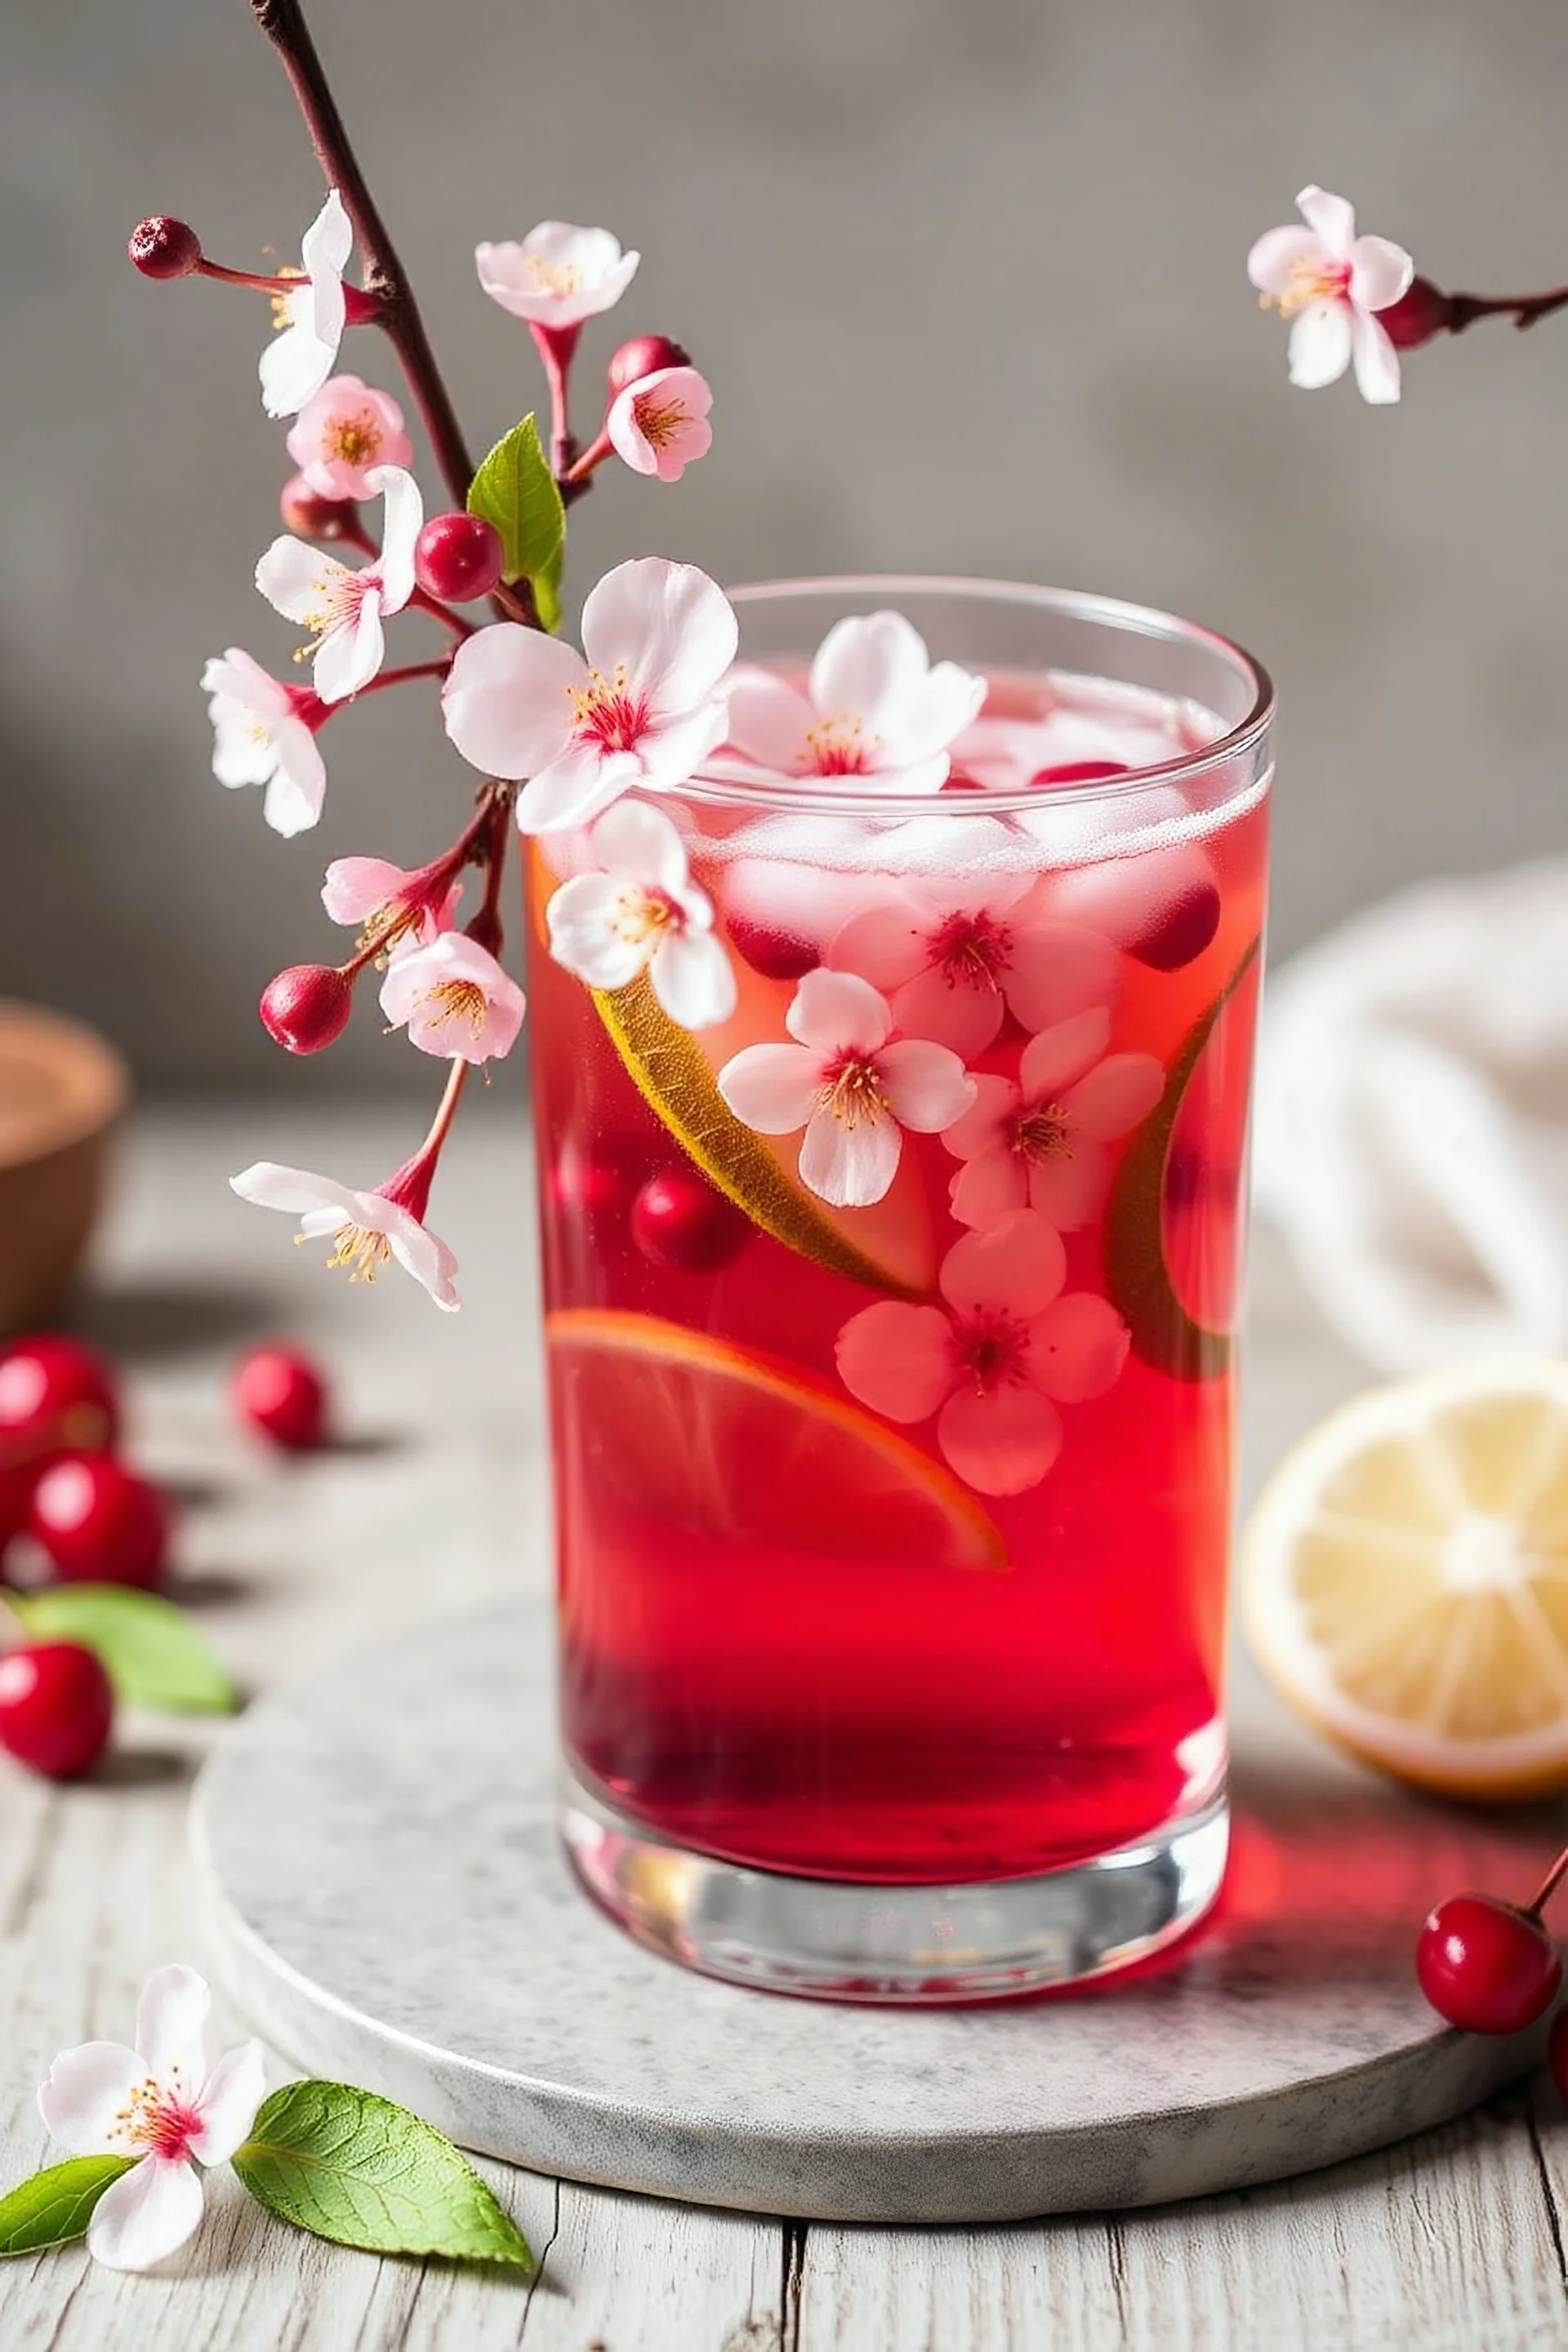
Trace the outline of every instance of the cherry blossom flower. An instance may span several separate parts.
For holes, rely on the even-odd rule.
[[[415,479],[400,467],[374,467],[367,478],[372,491],[384,499],[383,544],[377,559],[355,571],[310,543],[286,534],[276,539],[256,567],[256,585],[279,613],[310,629],[314,687],[323,702],[332,705],[359,692],[379,671],[384,657],[384,618],[403,609],[415,590],[414,550],[423,521],[423,501]]]
[[[1414,262],[1403,248],[1379,236],[1356,236],[1353,207],[1345,200],[1313,185],[1301,190],[1297,201],[1307,226],[1284,226],[1267,232],[1250,248],[1247,269],[1265,308],[1274,305],[1292,322],[1289,346],[1289,381],[1302,388],[1317,388],[1336,381],[1352,362],[1359,389],[1369,404],[1393,404],[1400,398],[1400,364],[1394,345],[1375,314],[1388,309],[1406,292],[1414,274]]]
[[[413,463],[413,449],[399,405],[387,394],[353,374],[335,375],[302,404],[284,446],[310,488],[322,498],[334,500],[363,499],[373,495],[370,475],[380,465],[407,469]]]
[[[95,2206],[86,2237],[89,2253],[117,2271],[144,2271],[184,2244],[200,2223],[205,2201],[200,2170],[229,2160],[249,2135],[266,2089],[263,2047],[254,2039],[216,2059],[210,2032],[210,1990],[195,1970],[173,1964],[149,1977],[139,2002],[134,2049],[102,2040],[67,2050],[56,2057],[38,2093],[38,2105],[47,2128],[74,2157],[113,2155],[134,2158],[133,2168],[110,2183]]]
[[[200,684],[209,698],[209,715],[215,730],[214,773],[226,788],[265,785],[264,817],[271,827],[288,837],[314,825],[319,820],[325,793],[325,764],[313,737],[330,712],[312,689],[289,686],[268,674],[244,649],[230,647],[205,664]]]
[[[480,286],[505,311],[531,324],[556,331],[572,329],[615,306],[629,284],[641,258],[637,252],[623,254],[617,238],[605,229],[547,220],[536,226],[521,242],[480,243],[475,252]]]
[[[744,1048],[718,1072],[717,1084],[727,1105],[743,1123],[764,1135],[805,1130],[798,1162],[801,1179],[816,1195],[837,1206],[869,1205],[887,1194],[900,1164],[903,1131],[937,1132],[952,1125],[975,1099],[975,1086],[957,1055],[935,1042],[897,1036],[887,1000],[858,975],[818,969],[804,975],[786,1015],[786,1025],[797,1044],[761,1044]]]
[[[1096,930],[1047,919],[1037,877],[1008,873],[977,883],[912,882],[853,915],[831,940],[826,960],[832,968],[855,971],[888,995],[899,1029],[942,1043],[968,1060],[994,1040],[1008,1009],[1029,1031],[1043,1029],[1091,1006],[1110,1002],[1118,984],[1118,952],[1110,940]]]
[[[647,968],[654,995],[671,1019],[690,1031],[723,1023],[734,1010],[737,995],[734,974],[724,948],[713,932],[713,902],[690,878],[687,852],[675,825],[660,811],[628,800],[613,808],[594,828],[590,846],[603,871],[576,873],[556,888],[546,908],[551,951],[557,963],[595,989],[618,990]]]
[[[452,1278],[458,1269],[455,1255],[424,1223],[434,1167],[433,1156],[426,1150],[404,1165],[384,1186],[369,1191],[355,1191],[327,1176],[268,1161],[258,1162],[230,1179],[231,1189],[246,1201],[300,1216],[300,1241],[332,1235],[335,1245],[327,1267],[347,1269],[351,1280],[373,1282],[390,1255],[420,1284],[441,1309],[454,1312],[461,1306]]]
[[[342,279],[353,248],[353,230],[337,189],[332,189],[302,241],[302,266],[298,285],[273,299],[278,332],[261,355],[259,370],[263,404],[268,415],[279,418],[298,413],[323,386],[332,372],[345,323],[347,304]]]
[[[738,671],[728,691],[731,745],[767,770],[785,776],[846,779],[866,792],[923,793],[938,792],[951,770],[948,747],[976,716],[986,694],[985,681],[948,661],[931,667],[924,642],[907,618],[892,611],[841,620],[828,633],[813,658],[806,693],[784,678],[752,667]]]
[[[605,432],[617,453],[633,470],[670,483],[680,479],[686,466],[705,455],[711,446],[712,433],[707,419],[711,404],[711,391],[704,377],[693,367],[683,365],[660,369],[626,385],[611,404],[605,420]]]
[[[334,861],[327,867],[321,897],[331,919],[360,926],[360,946],[376,937],[384,952],[400,947],[426,946],[454,926],[455,909],[462,895],[462,880],[452,878],[447,859],[418,869],[404,869],[385,860],[357,856]]]
[[[1027,1203],[1060,1230],[1077,1230],[1093,1220],[1109,1187],[1111,1162],[1106,1145],[1129,1132],[1152,1109],[1163,1087],[1162,1066],[1152,1055],[1138,1053],[1106,1055],[1111,1027],[1109,1011],[1102,1006],[1076,1013],[1032,1038],[1023,1051],[1017,1085],[995,1075],[976,1076],[973,1106],[943,1132],[943,1143],[965,1163],[952,1181],[952,1214],[966,1225],[989,1227]]]
[[[856,1399],[892,1421],[913,1424],[938,1413],[937,1444],[960,1479],[986,1495],[1015,1495],[1040,1483],[1059,1454],[1063,1427],[1055,1404],[1098,1397],[1114,1385],[1127,1357],[1131,1335],[1108,1301],[1089,1292],[1063,1295],[1067,1259],[1060,1237],[1046,1220],[1026,1208],[959,1242],[942,1262],[938,1282],[948,1308],[880,1301],[851,1318],[837,1335],[837,1356],[840,1377]]]
[[[426,1054],[479,1064],[508,1055],[519,1035],[527,1008],[523,992],[488,950],[463,933],[448,929],[425,946],[410,947],[392,959],[380,994],[381,1008],[393,1026],[406,1026],[410,1042]]]
[[[669,786],[688,780],[725,735],[729,717],[717,688],[731,664],[737,641],[736,617],[720,588],[701,571],[655,557],[623,563],[602,578],[586,599],[581,625],[585,658],[557,637],[505,622],[479,630],[459,646],[442,691],[446,730],[461,755],[489,776],[529,781],[517,806],[520,829],[529,834],[586,824],[634,785]]]

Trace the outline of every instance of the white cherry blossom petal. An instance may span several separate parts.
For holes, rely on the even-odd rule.
[[[197,2105],[199,2124],[190,2138],[190,2152],[199,2163],[208,2167],[230,2160],[249,2136],[267,2089],[265,2053],[259,2041],[252,2040],[225,2053],[212,2069],[203,2087]]]
[[[1031,1159],[1026,1171],[1030,1206],[1062,1232],[1077,1231],[1092,1223],[1102,1205],[1109,1189],[1111,1169],[1110,1155],[1102,1145],[1079,1134],[1058,1156]]]
[[[875,1054],[884,1045],[891,1031],[891,1017],[886,1000],[866,982],[850,973],[817,969],[804,975],[785,1016],[785,1026],[801,1044],[825,1053]]]
[[[1163,1070],[1156,1058],[1144,1053],[1131,1053],[1110,1055],[1068,1088],[1062,1101],[1076,1129],[1097,1142],[1114,1141],[1141,1123],[1155,1107],[1163,1090]]]
[[[749,669],[735,677],[726,688],[729,742],[765,768],[792,774],[807,755],[807,737],[816,717],[810,699],[788,681],[762,671]]]
[[[136,2048],[151,2074],[170,2086],[179,2081],[184,2096],[193,2101],[213,2062],[210,2042],[211,1994],[207,1983],[196,1971],[179,1963],[156,1969],[146,1980],[139,2001],[136,2024]]]
[[[284,837],[290,837],[318,824],[324,803],[326,778],[324,761],[311,734],[296,721],[276,739],[277,764],[263,802],[264,818],[268,826]]]
[[[1309,303],[1293,320],[1289,341],[1289,371],[1290,383],[1300,388],[1318,389],[1339,379],[1351,361],[1352,337],[1351,310],[1340,300],[1321,299]]]
[[[834,969],[854,972],[885,994],[930,968],[929,933],[933,925],[931,910],[903,892],[889,903],[870,905],[854,913],[833,937],[826,959]]]
[[[668,815],[644,802],[627,799],[619,803],[598,822],[593,832],[592,850],[608,875],[656,887],[674,895],[686,891],[689,877],[689,856],[679,832]]]
[[[975,1085],[957,1055],[942,1045],[919,1038],[899,1038],[880,1048],[876,1059],[883,1094],[891,1113],[902,1127],[922,1133],[936,1133],[952,1125],[975,1101]]]
[[[679,718],[650,724],[639,746],[641,768],[650,784],[666,789],[686,782],[723,740],[728,722],[722,703],[716,700]]]
[[[382,545],[374,567],[379,578],[382,611],[388,614],[398,613],[407,604],[415,588],[415,547],[424,523],[423,498],[415,478],[405,469],[395,465],[384,465],[372,469],[366,478],[373,492],[384,500]]]
[[[1026,1491],[1042,1481],[1059,1455],[1063,1434],[1059,1415],[1043,1395],[1031,1387],[999,1386],[986,1391],[959,1386],[942,1407],[938,1423],[938,1440],[947,1462],[960,1478],[981,1493],[1004,1496]]]
[[[957,1377],[950,1319],[940,1308],[883,1300],[858,1313],[840,1329],[836,1345],[837,1370],[847,1390],[858,1401],[892,1422],[912,1424],[931,1417],[950,1392]]]
[[[290,1213],[307,1214],[329,1210],[341,1218],[351,1219],[358,1214],[363,1196],[335,1181],[310,1171],[286,1165],[258,1161],[229,1180],[232,1190],[248,1202]]]
[[[146,2271],[182,2247],[200,2225],[204,2205],[203,2184],[194,2167],[185,2161],[147,2157],[108,2187],[95,2206],[87,2234],[89,2252],[104,2266],[127,2273]]]
[[[565,970],[595,989],[615,990],[629,984],[647,961],[646,943],[626,934],[616,924],[626,893],[626,883],[610,873],[585,873],[571,877],[555,889],[545,907],[551,955]]]
[[[482,289],[504,310],[529,323],[563,331],[615,306],[631,281],[641,257],[635,251],[623,255],[618,240],[607,230],[553,221],[540,222],[521,241],[479,244],[476,249],[476,265]]]
[[[571,737],[574,691],[587,685],[587,668],[581,656],[563,640],[513,623],[500,623],[479,629],[458,646],[441,694],[446,732],[464,759],[488,774],[516,782],[531,776],[560,756]]]
[[[788,1134],[804,1127],[812,1116],[822,1087],[822,1061],[820,1054],[799,1045],[761,1044],[742,1049],[718,1072],[716,1084],[728,1107],[745,1126],[763,1134]]]
[[[1066,1276],[1066,1254],[1058,1234],[1050,1223],[1029,1210],[1021,1210],[982,1231],[967,1234],[947,1255],[939,1272],[939,1288],[961,1316],[996,1310],[1027,1320],[1043,1311],[1061,1292]]]
[[[971,1060],[993,1042],[1002,1026],[1007,1006],[1000,988],[969,984],[932,967],[891,992],[889,1000],[897,1028],[906,1034],[926,1038],[948,1048],[963,1060]]]
[[[976,1153],[954,1173],[950,1185],[950,1204],[956,1222],[977,1229],[992,1226],[1006,1216],[1029,1205],[1028,1172],[1023,1159],[1002,1143]]]
[[[671,931],[658,940],[649,961],[649,976],[655,996],[668,1016],[685,1029],[695,1031],[715,1026],[730,1018],[738,1001],[734,971],[723,946],[710,930]]]
[[[1413,258],[1402,247],[1377,236],[1364,236],[1356,239],[1350,253],[1351,271],[1349,291],[1352,301],[1361,309],[1374,312],[1391,306],[1407,291],[1415,273]]]
[[[1401,398],[1401,365],[1398,353],[1385,328],[1373,312],[1356,310],[1352,312],[1352,351],[1357,386],[1368,404],[1394,404]]]
[[[1090,1293],[1074,1293],[1060,1297],[1030,1323],[1027,1366],[1030,1379],[1045,1394],[1059,1402],[1080,1402],[1102,1395],[1113,1385],[1123,1369],[1131,1342],[1128,1328],[1107,1299]]]
[[[354,578],[353,570],[324,551],[288,534],[276,538],[256,565],[255,585],[279,614],[295,623],[312,626]]]
[[[520,830],[529,836],[588,825],[630,787],[647,780],[645,762],[632,751],[605,755],[592,745],[573,740],[533,776],[519,797],[516,813]]]
[[[955,1155],[966,1159],[1001,1144],[1005,1132],[1005,1120],[1020,1100],[1020,1089],[1007,1079],[994,1073],[979,1073],[972,1080],[975,1091],[971,1108],[943,1131],[942,1141]]]
[[[1057,1097],[1089,1074],[1105,1053],[1112,1031],[1110,1012],[1104,1005],[1097,1005],[1053,1024],[1030,1039],[1020,1059],[1020,1095],[1032,1099]]]
[[[458,1264],[455,1254],[439,1236],[408,1213],[394,1208],[384,1229],[394,1258],[426,1292],[436,1305],[445,1312],[458,1312],[461,1304],[453,1281]]]
[[[815,1112],[807,1124],[798,1162],[801,1179],[815,1194],[835,1206],[869,1206],[883,1198],[893,1182],[901,1156],[902,1130],[892,1118],[862,1106],[852,1123],[826,1107]]]
[[[1072,923],[1021,919],[1015,922],[1015,946],[1011,961],[1001,979],[1009,1007],[1024,1027],[1033,1033],[1046,1030],[1079,1013],[1114,1003],[1120,991],[1120,967],[1117,948],[1104,934]]]
[[[842,710],[855,711],[874,730],[920,687],[928,675],[927,646],[907,617],[892,610],[843,618],[831,628],[817,650],[809,675],[810,698],[816,709],[826,716]]]
[[[73,2156],[125,2151],[121,2128],[123,2115],[134,2090],[145,2080],[148,2070],[145,2060],[134,2051],[114,2042],[98,2040],[64,2052],[56,2058],[37,2096],[40,2114],[48,2132]]]
[[[1353,206],[1345,199],[1310,184],[1300,192],[1296,200],[1303,217],[1333,258],[1341,263],[1350,260],[1355,239],[1355,217]]]
[[[324,703],[336,704],[360,692],[381,670],[385,653],[380,591],[373,586],[356,597],[357,609],[352,625],[331,629],[322,640],[315,656],[313,679],[316,690]]]
[[[1247,270],[1253,286],[1273,297],[1289,292],[1294,271],[1301,265],[1330,258],[1315,231],[1302,225],[1289,225],[1268,230],[1256,240],[1247,256]]]
[[[632,692],[647,698],[658,718],[682,716],[714,695],[735,656],[739,628],[732,607],[716,583],[696,567],[649,557],[626,562],[603,577],[585,599],[582,621],[583,647],[589,666],[607,679],[623,665]]]

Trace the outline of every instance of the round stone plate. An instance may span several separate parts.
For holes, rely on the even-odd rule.
[[[1087,1993],[929,2012],[807,2002],[704,1979],[640,1948],[595,1910],[569,1874],[554,1833],[550,1625],[539,1606],[518,1603],[382,1644],[256,1706],[205,1768],[194,1814],[201,1897],[216,1973],[258,2029],[306,2070],[364,2084],[405,2103],[473,2149],[589,2182],[774,2213],[873,2222],[963,2222],[1140,2205],[1254,2184],[1339,2160],[1448,2118],[1534,2063],[1542,2035],[1488,2041],[1443,2031],[1413,1980],[1414,1935],[1434,1898],[1468,1885],[1521,1896],[1556,1842],[1552,1815],[1465,1813],[1405,1796],[1336,1760],[1245,1682],[1235,1705],[1237,1835],[1228,1886],[1210,1929],[1163,1967]]]

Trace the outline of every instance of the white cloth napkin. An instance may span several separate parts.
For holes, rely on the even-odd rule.
[[[1254,1139],[1256,1205],[1289,1236],[1303,1277],[1330,1322],[1376,1369],[1405,1371],[1464,1355],[1528,1348],[1568,1352],[1568,860],[1548,860],[1480,878],[1418,885],[1363,911],[1270,975],[1265,995]]]

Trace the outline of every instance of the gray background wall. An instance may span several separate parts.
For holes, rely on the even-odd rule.
[[[1563,844],[1568,691],[1568,318],[1521,340],[1499,324],[1413,359],[1402,409],[1287,389],[1281,330],[1256,314],[1241,260],[1308,177],[1342,190],[1445,283],[1497,290],[1568,277],[1568,15],[1556,1],[1079,0],[316,0],[318,36],[415,276],[474,440],[482,445],[536,397],[528,338],[477,293],[470,247],[551,214],[610,225],[646,258],[616,325],[681,334],[716,383],[716,450],[677,490],[616,478],[581,509],[573,564],[579,588],[623,553],[658,549],[732,578],[819,568],[921,568],[1043,578],[1173,605],[1239,635],[1275,667],[1285,706],[1277,940],[1285,949],[1408,876],[1501,862]],[[188,215],[216,256],[252,267],[268,244],[290,258],[321,191],[285,89],[243,0],[13,0],[0,26],[0,987],[98,1017],[155,1082],[331,1084],[421,1076],[370,1021],[312,1070],[288,1067],[256,1026],[250,1003],[268,971],[333,940],[312,898],[326,856],[370,847],[414,860],[447,836],[468,783],[423,704],[391,695],[333,729],[327,822],[292,845],[265,832],[256,797],[217,788],[196,677],[205,653],[237,641],[279,667],[291,641],[250,589],[249,566],[272,532],[282,453],[253,388],[265,304],[201,285],[146,286],[122,262],[122,237],[145,210]],[[374,339],[357,337],[346,363],[393,383]]]

